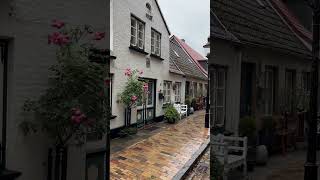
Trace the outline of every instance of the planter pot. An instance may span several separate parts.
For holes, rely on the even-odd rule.
[[[192,107],[190,107],[190,114],[193,114],[194,112],[194,108]]]
[[[266,146],[264,145],[260,145],[257,147],[256,154],[256,163],[262,165],[266,165],[268,160],[268,151]]]
[[[248,161],[247,164],[247,171],[249,172],[253,172],[254,171],[255,163],[253,162]]]

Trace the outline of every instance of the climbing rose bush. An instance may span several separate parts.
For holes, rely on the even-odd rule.
[[[53,32],[48,35],[48,43],[56,49],[56,58],[57,62],[49,68],[51,76],[49,78],[49,86],[39,98],[34,100],[27,99],[23,107],[26,114],[26,119],[19,125],[25,134],[41,131],[41,130],[50,136],[56,146],[65,146],[72,142],[80,145],[85,142],[87,133],[92,131],[102,135],[107,132],[107,118],[110,113],[108,92],[107,94],[106,90],[110,83],[110,79],[106,78],[108,74],[105,65],[95,63],[89,61],[90,49],[95,48],[94,42],[104,38],[104,32],[99,32],[93,33],[92,29],[89,25],[81,26],[69,26],[63,22],[55,20],[52,22]]]
[[[123,91],[120,95],[120,102],[122,102],[126,107],[130,108],[136,106],[137,102],[138,101],[142,101],[144,97],[145,89],[145,82],[139,80],[140,75],[144,74],[143,73],[143,72],[136,69],[134,70],[127,68],[125,71],[124,75],[127,77],[127,81],[125,87]]]

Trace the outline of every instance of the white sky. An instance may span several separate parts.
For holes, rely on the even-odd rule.
[[[209,36],[210,30],[210,0],[158,0],[160,7],[168,25],[172,35],[175,35],[182,39],[185,39],[187,44],[188,44],[194,49],[200,53],[200,54],[205,55],[203,45],[205,45]]]

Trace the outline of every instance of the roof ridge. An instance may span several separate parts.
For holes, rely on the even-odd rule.
[[[309,33],[300,23],[296,18],[290,11],[285,4],[284,5],[281,1],[275,0],[266,0],[281,19],[287,26],[290,30],[301,42],[308,50],[311,50],[311,46],[309,42],[306,41],[311,40],[313,39],[311,38]],[[307,40],[306,40],[298,34],[300,34],[309,39]],[[285,9],[286,12],[282,11],[285,10],[282,8],[286,8]],[[292,22],[292,20],[294,20],[297,22]],[[284,17],[282,16],[286,16],[286,18]],[[295,27],[296,31],[294,29]]]

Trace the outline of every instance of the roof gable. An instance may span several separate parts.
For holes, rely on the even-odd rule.
[[[169,34],[170,36],[171,34],[171,33],[168,26],[166,21],[164,17],[161,9],[157,0],[155,0],[156,4],[162,18],[167,30]]]
[[[274,9],[268,0],[260,0],[264,6],[260,6],[262,5],[256,1],[248,0],[216,0],[213,4],[213,12],[219,19],[229,32],[233,34],[241,43],[265,47],[277,50],[295,54],[300,55],[310,55],[310,52],[300,40],[296,36],[281,18]]]
[[[207,75],[207,71],[200,65],[198,61],[201,60],[206,60],[206,58],[205,58],[196,51],[183,41],[177,37],[173,35],[171,38],[175,39],[179,44],[180,46],[194,62],[202,72],[206,75]]]
[[[173,35],[170,39],[170,61],[173,61],[176,65],[178,69],[184,73],[184,75],[195,78],[199,79],[206,80],[207,78],[206,74],[202,72],[202,70],[197,66],[199,65],[195,64],[199,62],[194,61],[183,48],[174,36]]]

